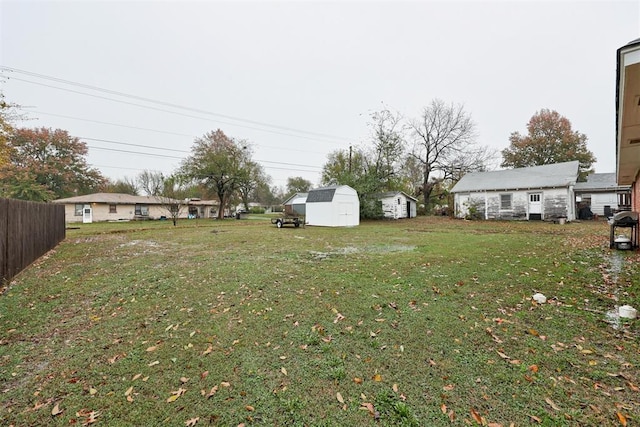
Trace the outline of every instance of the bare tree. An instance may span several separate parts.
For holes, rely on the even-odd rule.
[[[164,189],[164,185],[165,179],[164,175],[160,172],[156,171],[145,170],[138,175],[137,180],[140,188],[149,196],[156,196],[161,194]]]
[[[166,211],[171,219],[174,226],[177,226],[177,221],[186,207],[187,207],[187,201],[185,197],[186,191],[186,187],[184,181],[178,175],[173,175],[163,179],[162,190],[154,196]]]
[[[425,207],[429,210],[432,191],[435,185],[446,180],[458,178],[464,173],[485,168],[486,161],[493,155],[488,149],[477,145],[476,140],[475,125],[470,116],[464,109],[462,105],[446,104],[441,100],[435,98],[430,105],[424,108],[421,116],[416,120],[411,121],[409,126],[414,138],[414,146],[410,154],[419,164],[422,172],[421,187],[421,192],[424,198]]]

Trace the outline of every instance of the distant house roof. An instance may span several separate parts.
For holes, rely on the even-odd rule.
[[[577,161],[505,170],[482,172],[477,172],[466,174],[453,188],[450,192],[457,193],[475,191],[492,191],[567,187],[576,183],[578,174],[579,162]]]
[[[295,193],[288,198],[282,202],[282,205],[286,205],[296,203],[304,203],[308,195],[308,193],[304,193],[298,192],[300,193]]]
[[[379,199],[395,197],[399,195],[403,195],[407,198],[417,202],[417,198],[413,197],[402,191],[389,191],[391,192],[379,193],[381,194],[376,194],[375,197]]]
[[[335,193],[338,186],[331,186],[329,187],[318,188],[310,190],[307,196],[307,203],[328,202],[332,201]]]
[[[611,191],[626,190],[630,189],[630,186],[619,186],[617,183],[616,173],[593,173],[588,176],[586,182],[577,182],[574,188],[576,192],[595,191]]]
[[[87,204],[92,203],[115,204],[145,204],[149,205],[154,204],[162,204],[167,202],[156,197],[150,196],[138,196],[120,193],[94,193],[89,195],[77,196],[54,200],[53,203],[72,204]]]

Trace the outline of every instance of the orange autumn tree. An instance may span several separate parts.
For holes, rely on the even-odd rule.
[[[595,156],[587,147],[587,136],[573,129],[569,120],[555,111],[547,109],[542,109],[531,118],[527,125],[528,135],[522,135],[518,132],[514,132],[509,136],[510,146],[502,151],[503,162],[500,166],[516,168],[543,165],[579,160],[579,181],[585,181],[587,176],[593,171],[592,165],[596,160]]]
[[[0,195],[4,197],[35,201],[47,201],[77,195],[87,194],[94,191],[104,184],[105,180],[98,170],[92,168],[88,165],[85,157],[88,151],[86,144],[62,129],[39,128],[35,129],[22,128],[14,130],[8,138],[9,154],[9,161],[2,166],[2,182],[0,186]]]

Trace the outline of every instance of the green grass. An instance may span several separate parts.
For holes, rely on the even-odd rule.
[[[434,218],[364,223],[353,229],[275,227],[259,214],[248,221],[181,220],[175,228],[168,222],[85,224],[68,231],[66,240],[4,287],[0,305],[0,425],[48,425],[181,426],[198,417],[198,425],[288,425],[321,426],[346,425],[463,425],[483,423],[560,426],[620,424],[620,416],[632,426],[640,420],[639,329],[637,321],[622,322],[617,329],[605,320],[605,312],[625,303],[640,308],[639,259],[637,253],[609,251],[607,223],[557,224],[513,222],[473,222]],[[530,299],[535,292],[545,293],[550,303],[536,306]]]

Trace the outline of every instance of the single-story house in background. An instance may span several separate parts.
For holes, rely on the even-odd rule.
[[[381,202],[383,214],[385,218],[395,219],[404,218],[413,218],[417,216],[417,199],[401,191],[392,191],[377,195],[377,199]]]
[[[640,37],[617,50],[616,110],[616,141],[617,181],[618,185],[631,185],[631,211],[640,211]]]
[[[202,200],[198,198],[192,198],[187,200],[187,210],[189,218],[217,218],[218,208],[219,202],[212,200]],[[226,216],[230,216],[229,212],[225,212]]]
[[[578,218],[582,219],[586,219],[584,212],[590,213],[594,215],[609,217],[621,210],[630,210],[630,201],[631,187],[628,185],[618,185],[616,179],[616,173],[593,173],[588,176],[586,182],[577,182],[574,188]]]
[[[171,217],[169,202],[172,200],[151,196],[140,196],[118,193],[94,193],[86,195],[54,200],[53,203],[65,204],[65,217],[67,223],[133,220],[139,220],[167,218]],[[180,212],[179,218],[195,217],[208,218],[215,218],[217,211],[217,203],[213,201],[205,201],[197,199],[189,199],[184,207]],[[176,200],[176,204],[180,203],[184,206],[186,202]]]
[[[308,193],[294,193],[282,203],[284,207],[284,211],[285,215],[290,216],[306,216],[306,202]]]
[[[53,203],[65,204],[65,217],[67,223],[80,222],[91,222],[125,220],[150,219],[165,217],[170,217],[170,213],[161,200],[155,197],[143,196],[137,196],[119,193],[96,193],[54,200]],[[186,210],[180,215],[187,217]]]
[[[328,226],[332,227],[349,226],[355,226],[359,225],[359,215],[360,205],[357,191],[349,186],[345,185],[340,185],[313,189],[309,191],[306,200],[306,224],[314,226]]]
[[[455,216],[461,218],[473,217],[485,219],[509,219],[532,220],[564,218],[574,220],[576,216],[574,188],[578,175],[579,161],[561,163],[515,169],[472,173],[464,175],[451,191],[454,195]]]

